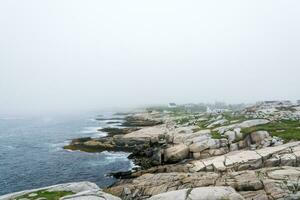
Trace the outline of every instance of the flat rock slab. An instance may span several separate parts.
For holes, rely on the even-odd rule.
[[[34,193],[41,190],[54,191],[69,191],[74,193],[78,193],[91,190],[100,190],[100,189],[96,184],[89,182],[75,182],[71,183],[68,183],[55,185],[41,188],[29,190],[25,190],[20,192],[13,193],[1,196],[0,195],[0,200],[8,200],[15,199],[16,197],[32,193]]]
[[[157,138],[161,135],[163,135],[168,132],[168,130],[165,125],[160,125],[156,126],[150,127],[140,129],[140,130],[129,133],[123,136],[123,138],[128,139],[140,139],[149,140],[152,138],[159,139]]]
[[[168,200],[172,199],[181,200],[222,200],[226,199],[231,200],[241,200],[245,199],[232,188],[230,187],[226,187],[220,186],[218,187],[204,187],[174,191],[161,194],[153,196],[154,197],[149,198],[149,200]]]
[[[256,161],[262,158],[261,157],[261,156],[254,151],[239,151],[235,152],[232,152],[225,156],[225,164],[226,166],[230,166],[238,164],[246,163],[252,161]]]
[[[103,192],[98,190],[93,190],[91,191],[86,191],[73,195],[71,195],[60,198],[60,200],[122,200],[119,198],[114,196]]]
[[[232,169],[237,171],[251,169],[256,169],[264,167],[262,166],[274,167],[279,165],[282,166],[295,166],[299,164],[300,152],[300,142],[292,142],[281,145],[273,147],[268,147],[254,151],[250,150],[242,150],[238,151],[230,152],[226,154],[209,158],[191,161],[192,167],[190,168],[190,172],[208,171],[212,170],[221,172],[227,169]],[[275,159],[277,154],[281,153],[277,160]]]
[[[171,191],[169,192],[156,195],[148,199],[149,200],[170,200],[168,199],[175,200],[186,200],[188,189],[182,189],[184,190]]]
[[[283,168],[285,169],[281,169],[268,172],[268,177],[275,180],[292,179],[297,180],[300,176],[300,170],[297,168]]]

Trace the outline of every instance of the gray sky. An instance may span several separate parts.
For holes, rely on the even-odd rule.
[[[198,1],[154,0],[148,1],[134,0],[91,0],[87,1],[79,0],[0,0],[0,113],[60,111],[76,111],[172,102],[204,102],[225,101],[229,103],[248,102],[269,99],[300,99],[300,49],[300,0],[240,0]]]

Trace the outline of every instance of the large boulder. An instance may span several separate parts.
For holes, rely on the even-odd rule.
[[[165,125],[160,125],[156,126],[143,128],[137,131],[132,132],[127,134],[122,137],[123,140],[141,141],[146,142],[154,141],[158,141],[160,136],[165,135],[168,131],[168,130]]]
[[[231,143],[235,141],[236,139],[236,135],[235,131],[226,131],[224,135],[228,138],[228,142]]]
[[[189,150],[194,153],[197,153],[209,148],[208,143],[207,141],[202,141],[200,142],[194,143],[189,146]]]
[[[180,144],[173,146],[166,149],[165,148],[164,155],[164,161],[170,163],[178,162],[182,160],[187,158],[189,154],[189,147],[184,144]]]
[[[201,130],[196,132],[193,131],[197,129],[197,127],[193,126],[189,126],[187,127],[182,127],[178,128],[173,131],[173,143],[178,144],[183,143],[188,145],[196,141],[202,141],[208,139],[210,136],[211,131],[209,129],[205,130]]]
[[[188,189],[182,189],[184,190],[180,190],[172,191],[160,194],[153,196],[147,200],[167,200],[171,199],[176,200],[174,199],[179,200],[186,200]]]
[[[270,137],[269,133],[266,131],[254,131],[256,132],[252,132],[250,135],[252,143],[258,144],[262,144],[262,143],[265,139]]]
[[[201,141],[197,141],[189,146],[190,151],[193,152],[201,152],[207,149],[215,149],[220,148],[221,144],[221,141],[218,139],[214,139],[208,138],[208,139]]]

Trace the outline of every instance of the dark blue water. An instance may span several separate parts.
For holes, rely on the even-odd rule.
[[[99,127],[111,126],[102,121],[93,120],[94,116],[87,116],[50,117],[20,118],[0,118],[0,195],[27,189],[29,189],[61,183],[77,181],[89,181],[97,183],[101,188],[111,184],[116,180],[111,177],[106,176],[106,174],[113,171],[128,170],[133,164],[126,158],[127,154],[121,152],[117,153],[104,152],[102,153],[88,153],[77,151],[67,151],[62,149],[63,145],[67,144],[69,139],[87,136],[98,137],[104,134],[95,130]]]

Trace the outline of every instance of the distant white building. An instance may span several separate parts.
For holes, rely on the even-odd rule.
[[[208,113],[212,113],[212,111],[207,105],[206,112]]]
[[[169,103],[168,106],[170,108],[176,108],[177,107],[176,103]]]
[[[211,108],[207,106],[206,112],[209,113],[214,113],[216,114],[221,113],[228,112],[231,110],[227,109],[209,109]]]

